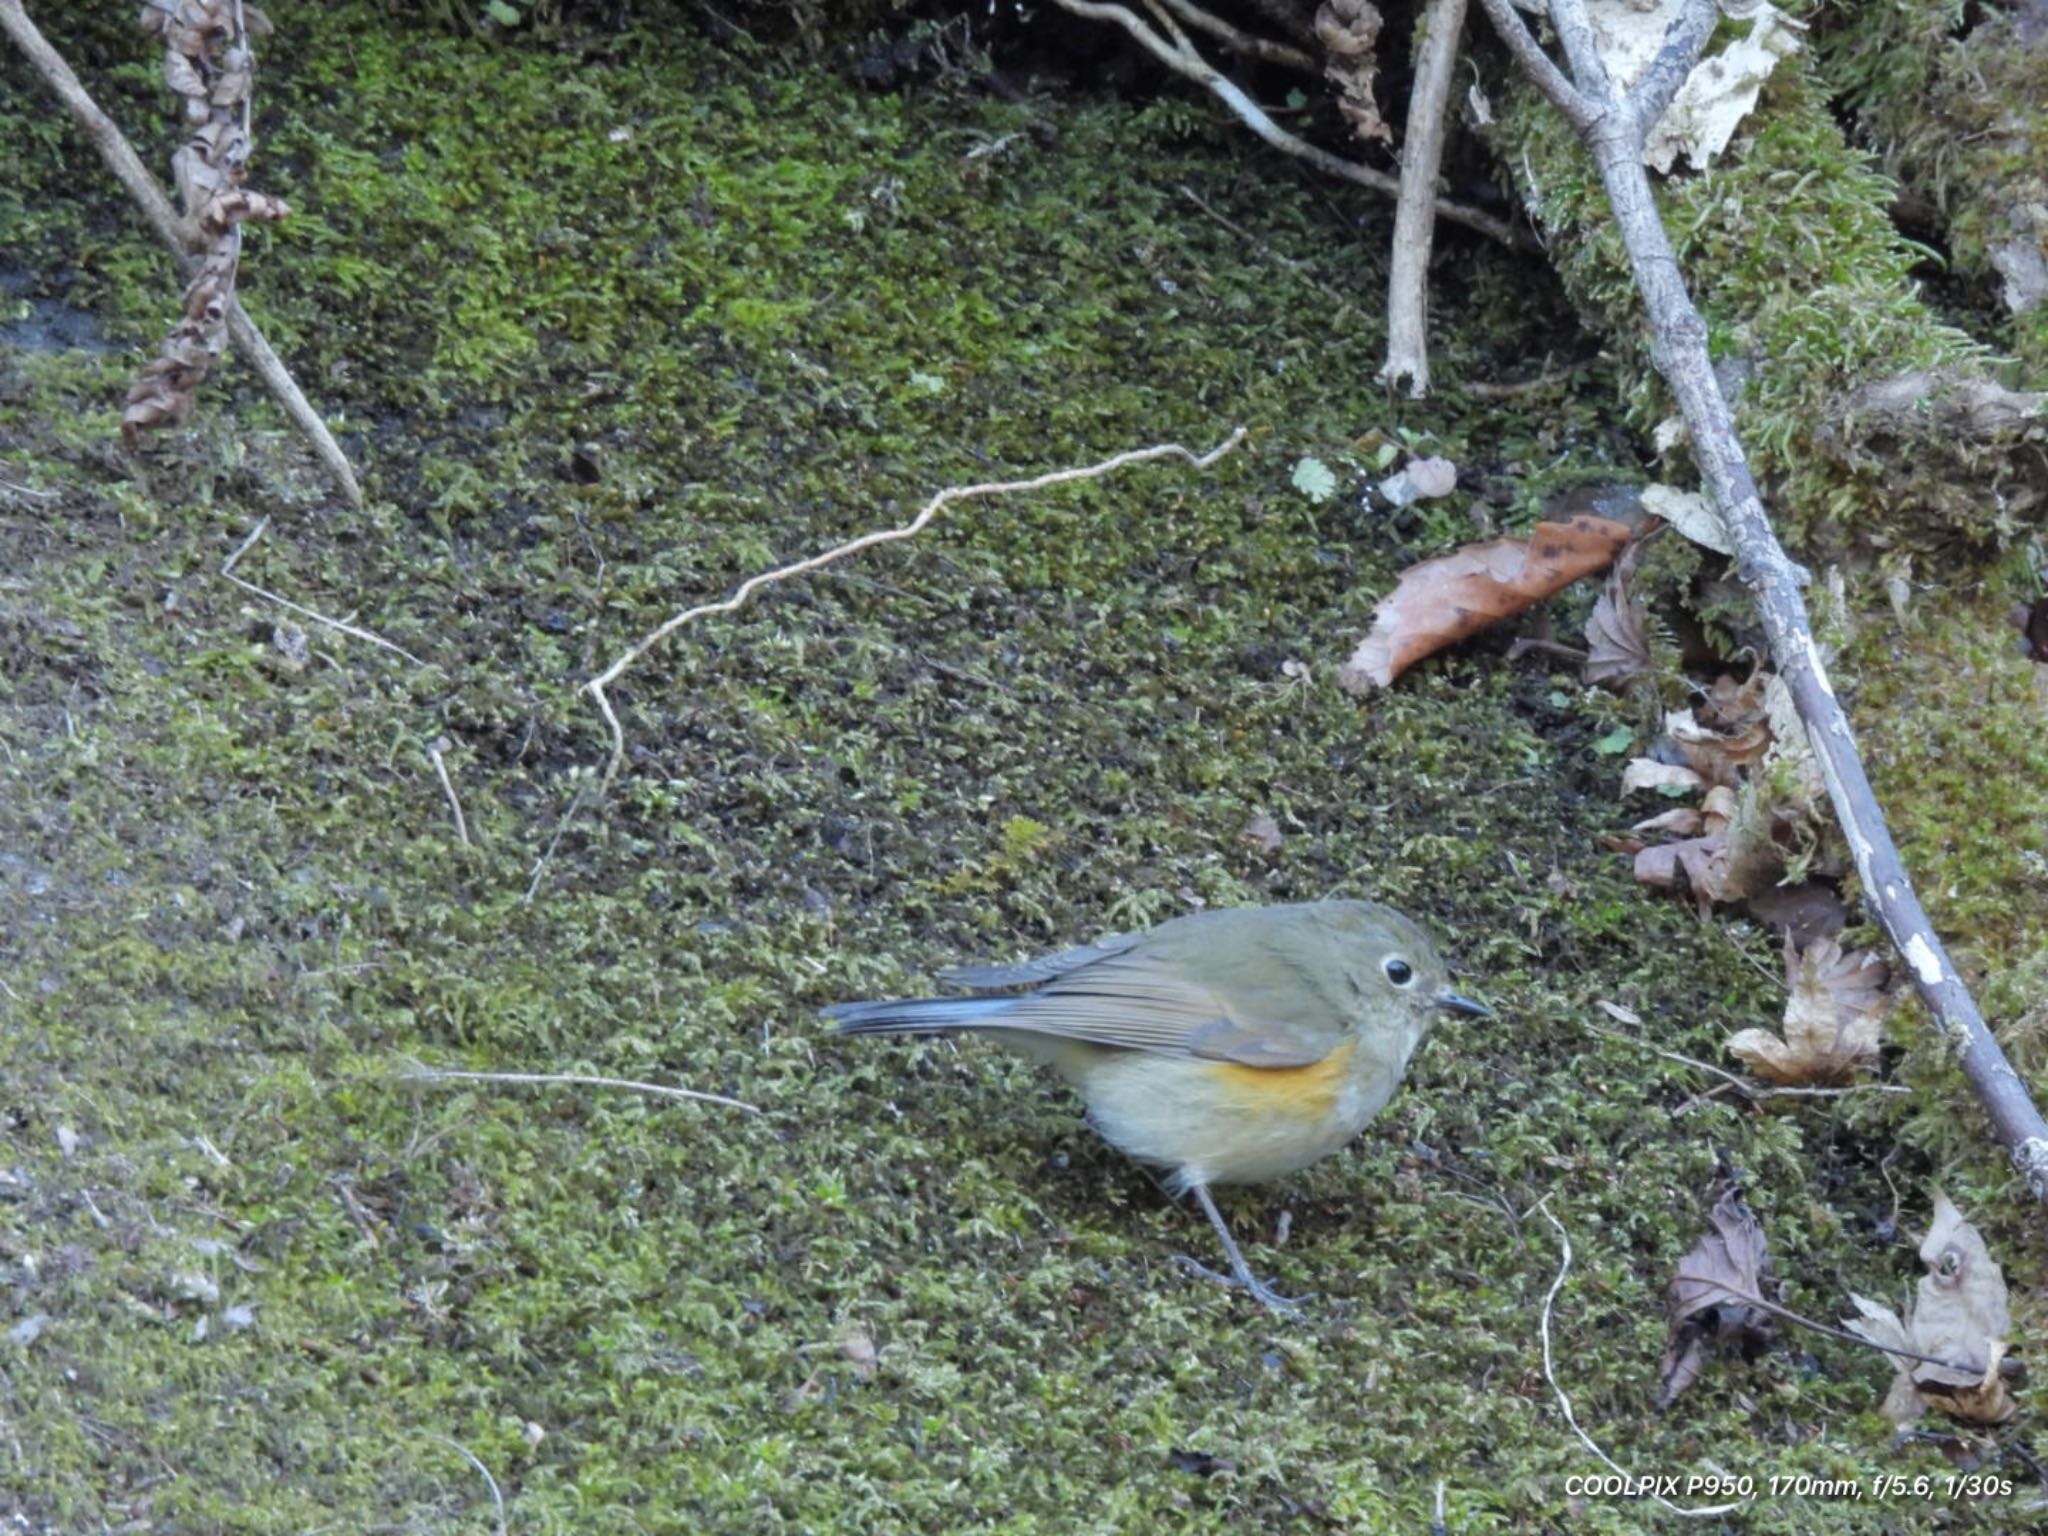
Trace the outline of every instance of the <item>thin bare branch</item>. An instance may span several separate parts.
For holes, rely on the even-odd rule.
[[[1356,307],[1358,300],[1317,276],[1313,264],[1286,255],[1274,249],[1267,240],[1228,217],[1205,200],[1184,182],[1177,189],[1195,208],[1223,228],[1247,242],[1262,256],[1271,259],[1303,279],[1342,307]],[[1338,323],[1338,315],[1332,315],[1332,324]]]
[[[1734,543],[1737,575],[1752,592],[1773,658],[1803,722],[1859,876],[1863,899],[1902,959],[1937,1029],[1952,1043],[1959,1065],[2017,1171],[2038,1201],[2048,1205],[2048,1124],[1992,1033],[1918,899],[1869,781],[1851,727],[1829,680],[1800,588],[1802,574],[1780,544],[1749,467],[1709,352],[1707,326],[1691,299],[1640,156],[1650,123],[1630,123],[1630,111],[1598,60],[1581,0],[1552,0],[1552,15],[1578,73],[1576,87],[1532,66],[1537,85],[1577,124],[1594,157],[1648,315],[1653,360],[1677,400],[1706,489]],[[1505,0],[1482,0],[1505,39],[1528,62],[1513,38],[1524,29]]]
[[[521,905],[530,905],[538,892],[545,870],[552,859],[562,838],[582,807],[588,794],[589,784],[585,782],[579,785],[558,822],[547,846],[533,867],[529,884],[521,900]]]
[[[482,1477],[494,1502],[496,1536],[507,1536],[508,1529],[503,1494],[497,1481],[486,1465],[466,1447],[446,1435],[435,1433],[428,1437],[451,1447],[467,1460]]]
[[[427,746],[426,751],[435,770],[451,809],[460,843],[465,847],[471,846],[463,810],[445,761],[445,754],[453,747],[450,738],[443,736]]]
[[[1119,26],[1170,70],[1214,93],[1261,141],[1330,175],[1393,196],[1399,196],[1399,180],[1384,172],[1344,159],[1281,128],[1243,90],[1211,66],[1190,47],[1177,47],[1125,6],[1086,0],[1055,0],[1060,7],[1074,15]],[[1436,203],[1439,215],[1519,249],[1532,244],[1526,233],[1508,221],[1447,198]]]
[[[1131,465],[1172,457],[1182,458],[1199,470],[1209,467],[1241,443],[1247,430],[1241,427],[1208,453],[1199,455],[1175,442],[1125,452],[1093,465],[1048,472],[1029,479],[946,488],[934,495],[910,522],[899,527],[869,532],[811,557],[754,575],[724,600],[700,605],[671,616],[614,660],[611,665],[585,685],[610,729],[613,750],[603,780],[608,785],[625,758],[625,734],[607,695],[608,686],[645,653],[676,630],[700,619],[737,610],[760,588],[809,573],[872,547],[913,537],[952,502],[992,496],[1013,495],[1079,481],[1097,479]]]
[[[1479,0],[1496,31],[1524,71],[1536,82],[1543,93],[1578,129],[1585,130],[1593,121],[1594,109],[1544,51],[1511,0]]]
[[[1714,1276],[1690,1274],[1681,1267],[1674,1274],[1674,1281],[1686,1281],[1725,1295],[1745,1305],[1752,1306],[1803,1328],[1897,1358],[1908,1359],[1983,1378],[1987,1371],[1982,1363],[1953,1361],[1881,1343],[1875,1340],[1807,1317],[1779,1304],[1741,1290]],[[2020,1365],[2018,1360],[2001,1361],[2001,1366],[2017,1371]]]
[[[1309,12],[1293,4],[1291,0],[1249,0],[1250,5],[1281,31],[1293,39],[1305,49],[1313,49],[1317,41]]]
[[[1840,1087],[1818,1087],[1787,1085],[1770,1086],[1757,1084],[1714,1064],[1657,1047],[1638,1037],[1619,1030],[1613,1030],[1589,1021],[1584,1025],[1597,1034],[1628,1043],[1666,1060],[1691,1067],[1722,1079],[1727,1086],[1754,1102],[1761,1102],[1780,1097],[1825,1098],[1861,1093],[1907,1094],[1912,1091],[1904,1085],[1875,1083],[1854,1084]]]
[[[1666,111],[1698,60],[1719,21],[1718,0],[1689,0],[1686,8],[1670,27],[1660,51],[1641,78],[1632,86],[1626,102],[1631,132],[1640,140],[1646,140]]]
[[[1448,101],[1466,13],[1466,0],[1431,0],[1418,50],[1401,154],[1402,170],[1391,256],[1389,288],[1387,357],[1378,377],[1392,389],[1408,380],[1410,398],[1422,398],[1429,390],[1427,326],[1428,269],[1435,224],[1435,193],[1445,136]]]
[[[1305,51],[1290,44],[1265,39],[1249,34],[1194,4],[1192,0],[1159,0],[1165,7],[1190,26],[1215,38],[1237,53],[1313,75],[1320,74],[1320,64]]]

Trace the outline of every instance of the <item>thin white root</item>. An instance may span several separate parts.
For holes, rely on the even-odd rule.
[[[334,619],[234,575],[234,566],[258,541],[267,529],[270,519],[265,515],[245,539],[224,562],[218,574],[240,588],[336,632],[356,638],[400,656],[415,666],[425,669],[432,665],[392,642],[356,626]]]
[[[1568,1276],[1573,1260],[1573,1251],[1566,1228],[1548,1209],[1547,1196],[1537,1203],[1530,1214],[1541,1214],[1556,1232],[1561,1246],[1560,1266],[1544,1298],[1539,1320],[1543,1373],[1554,1394],[1564,1421],[1585,1448],[1613,1473],[1627,1476],[1626,1470],[1602,1449],[1578,1423],[1570,1399],[1556,1378],[1551,1337],[1551,1323],[1556,1299]],[[1695,1518],[1714,1518],[1747,1506],[1748,1500],[1710,1506],[1688,1507],[1678,1505],[1654,1493],[1649,1493],[1656,1503],[1677,1515]]]
[[[419,1067],[396,1075],[400,1081],[467,1081],[527,1085],[578,1085],[622,1089],[678,1099],[722,1105],[753,1114],[762,1113],[757,1106],[734,1098],[705,1092],[618,1078],[581,1074],[536,1074],[483,1072]]]
[[[444,735],[425,748],[435,770],[451,809],[459,840],[464,847],[471,846],[464,813],[445,761],[445,753],[453,747],[450,739]]]
[[[967,499],[1024,493],[1067,483],[1100,478],[1131,465],[1171,457],[1182,458],[1198,469],[1208,468],[1243,441],[1247,429],[1240,427],[1209,453],[1198,455],[1176,442],[1123,452],[1094,465],[1049,472],[1029,479],[946,488],[934,495],[910,522],[899,527],[867,533],[811,557],[749,577],[729,598],[676,613],[632,646],[585,686],[595,701],[611,734],[612,750],[602,783],[607,788],[625,759],[626,744],[624,731],[605,690],[645,653],[675,631],[700,619],[736,611],[763,587],[812,572],[871,547],[916,536],[949,504]]]

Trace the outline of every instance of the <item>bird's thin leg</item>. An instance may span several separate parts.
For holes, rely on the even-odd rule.
[[[1313,1297],[1290,1298],[1280,1295],[1262,1282],[1252,1273],[1206,1185],[1198,1183],[1189,1186],[1217,1234],[1231,1270],[1229,1275],[1220,1274],[1183,1255],[1175,1256],[1193,1272],[1220,1283],[1240,1287],[1260,1303],[1277,1310],[1291,1310]]]

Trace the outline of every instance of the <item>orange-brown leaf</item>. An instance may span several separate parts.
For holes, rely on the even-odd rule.
[[[1632,533],[1628,525],[1584,513],[1563,523],[1540,523],[1527,539],[1503,538],[1468,546],[1404,570],[1395,591],[1376,606],[1374,627],[1339,673],[1339,684],[1356,694],[1387,685],[1414,662],[1530,607],[1581,578],[1607,568]]]

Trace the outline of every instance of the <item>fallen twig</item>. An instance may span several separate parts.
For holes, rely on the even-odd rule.
[[[1428,268],[1434,233],[1436,187],[1445,135],[1446,111],[1468,0],[1430,0],[1415,61],[1415,75],[1401,150],[1401,176],[1392,246],[1389,285],[1387,357],[1378,378],[1393,389],[1407,379],[1410,398],[1422,398],[1429,390],[1427,319]]]
[[[1170,41],[1125,6],[1093,0],[1055,0],[1061,8],[1076,16],[1117,25],[1170,70],[1216,95],[1253,133],[1273,148],[1300,159],[1327,174],[1397,197],[1400,182],[1389,174],[1343,158],[1284,130],[1235,83],[1205,61],[1183,34]],[[1456,201],[1441,199],[1434,204],[1440,216],[1462,224],[1512,247],[1528,248],[1532,243],[1529,236],[1512,223]]]
[[[1727,1086],[1754,1102],[1760,1102],[1779,1097],[1825,1098],[1872,1092],[1899,1094],[1911,1093],[1909,1088],[1896,1084],[1865,1083],[1839,1087],[1814,1087],[1790,1085],[1769,1086],[1753,1083],[1719,1066],[1658,1047],[1625,1032],[1586,1022],[1585,1026],[1597,1034],[1626,1042],[1657,1056],[1722,1078]]]
[[[809,573],[868,548],[916,536],[946,505],[962,500],[1027,492],[1067,483],[1099,478],[1130,465],[1170,457],[1181,457],[1198,469],[1207,468],[1242,442],[1247,430],[1240,427],[1209,453],[1198,455],[1179,444],[1162,444],[1118,454],[1095,465],[1052,471],[1029,479],[946,488],[935,494],[909,523],[896,528],[874,531],[832,547],[820,554],[758,574],[745,581],[729,598],[676,613],[632,646],[585,686],[596,702],[612,737],[612,751],[602,783],[608,787],[626,755],[624,731],[605,689],[646,652],[676,630],[699,619],[737,610],[761,587]]]
[[[1305,50],[1291,45],[1254,36],[1198,7],[1189,0],[1159,0],[1164,6],[1183,22],[1210,35],[1240,54],[1285,66],[1312,75],[1320,74],[1321,64]]]
[[[1719,1276],[1690,1273],[1681,1268],[1674,1272],[1674,1281],[1685,1281],[1762,1310],[1797,1326],[1892,1357],[1911,1360],[1982,1378],[1986,1377],[1986,1367],[1980,1362],[1959,1362],[1887,1344],[1807,1317],[1781,1305],[1732,1286]],[[1999,1362],[2000,1374],[2016,1379],[2023,1368],[2018,1358],[2004,1357]]]
[[[1564,1421],[1585,1448],[1612,1472],[1627,1477],[1627,1471],[1604,1451],[1577,1422],[1570,1399],[1556,1378],[1551,1339],[1551,1323],[1555,1302],[1569,1273],[1574,1257],[1567,1231],[1555,1215],[1547,1209],[1548,1196],[1534,1206],[1529,1214],[1540,1214],[1554,1229],[1560,1242],[1561,1254],[1559,1268],[1544,1298],[1539,1320],[1543,1374],[1556,1399]],[[1687,1517],[1716,1517],[1744,1507],[1750,1501],[1746,1499],[1720,1505],[1691,1507],[1681,1506],[1649,1490],[1646,1496],[1672,1513]]]
[[[471,846],[464,813],[445,761],[445,754],[453,746],[449,737],[443,735],[427,746],[426,751],[434,767],[452,811],[459,840],[464,847]]]
[[[483,1072],[419,1067],[396,1075],[400,1081],[468,1081],[526,1085],[577,1085],[623,1089],[683,1100],[718,1104],[753,1114],[762,1113],[758,1107],[750,1103],[722,1095],[631,1080],[584,1074],[536,1074]]]
[[[0,0],[0,25],[85,132],[104,162],[172,254],[181,277],[189,283],[199,275],[202,264],[192,251],[193,232],[176,212],[115,124],[92,99],[69,66],[28,19],[19,0]],[[247,361],[307,440],[350,505],[362,506],[362,492],[345,454],[234,294],[228,294],[226,318],[234,349]]]
[[[397,645],[359,627],[327,616],[243,579],[233,573],[233,568],[266,531],[270,518],[266,515],[223,564],[219,574],[238,587],[335,631],[362,640],[391,652],[424,669],[434,666]]]
[[[1828,679],[1800,590],[1801,573],[1784,552],[1761,500],[1709,354],[1707,325],[1691,301],[1641,158],[1644,142],[1687,76],[1719,19],[1715,0],[1688,0],[1647,72],[1626,94],[1613,84],[1599,55],[1583,0],[1549,0],[1550,18],[1571,69],[1571,79],[1544,53],[1510,0],[1481,0],[1506,45],[1544,93],[1579,131],[1595,159],[1650,322],[1653,360],[1677,399],[1705,485],[1735,545],[1737,573],[1754,595],[1771,652],[1805,727],[1860,878],[1864,900],[1904,961],[1937,1029],[1954,1043],[1959,1063],[2016,1169],[2038,1200],[2048,1204],[2048,1124],[1993,1036],[1918,900],[1868,780],[1850,726]]]
[[[1315,274],[1313,264],[1286,255],[1273,248],[1270,242],[1231,219],[1207,202],[1184,182],[1177,189],[1195,208],[1223,228],[1252,245],[1259,255],[1274,261],[1293,272],[1332,300],[1340,308],[1329,317],[1333,327],[1339,323],[1344,311],[1356,307],[1358,300]]]

